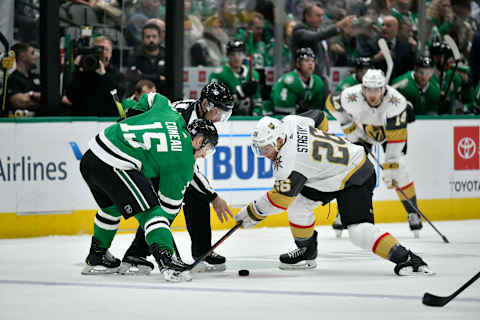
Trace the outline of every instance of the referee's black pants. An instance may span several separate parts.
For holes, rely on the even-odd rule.
[[[191,251],[192,257],[199,257],[210,249],[211,245],[210,203],[206,196],[191,186],[189,186],[186,191],[184,197],[184,205],[183,207],[186,224],[191,240]],[[145,239],[144,231],[139,227],[136,232],[135,238],[130,246],[127,250],[124,256],[146,257],[150,254],[148,246]]]

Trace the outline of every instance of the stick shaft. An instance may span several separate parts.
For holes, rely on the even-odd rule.
[[[448,239],[440,232],[424,214],[412,203],[403,190],[400,189],[396,183],[395,182],[394,186],[397,192],[399,192],[403,197],[415,211],[427,221],[430,225],[441,237],[445,243],[449,243]],[[378,160],[372,153],[369,149],[367,149],[369,154],[370,155],[371,155],[382,170],[384,170],[384,167],[380,164]]]
[[[232,234],[241,226],[241,222],[239,222],[232,228],[221,238],[205,253],[195,261],[189,266],[188,270],[191,270],[197,265],[201,262],[219,246],[226,239]]]

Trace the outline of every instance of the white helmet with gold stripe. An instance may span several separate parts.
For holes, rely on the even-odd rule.
[[[256,127],[253,132],[252,137],[252,143],[254,152],[258,155],[262,155],[262,149],[269,146],[273,147],[278,152],[277,143],[277,138],[285,138],[285,131],[283,125],[281,121],[277,119],[272,117],[267,116],[259,120]]]

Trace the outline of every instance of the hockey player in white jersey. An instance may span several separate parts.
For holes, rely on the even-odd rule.
[[[376,172],[363,147],[351,143],[344,139],[318,129],[319,124],[326,122],[326,115],[320,111],[310,111],[308,117],[290,115],[281,120],[265,116],[258,123],[252,135],[254,149],[260,154],[268,158],[273,162],[275,182],[273,189],[241,209],[235,217],[246,228],[252,227],[270,215],[288,210],[288,218],[297,249],[280,256],[280,269],[310,269],[316,267],[317,247],[317,233],[315,229],[315,217],[313,211],[318,205],[325,205],[336,198],[345,225],[348,229],[351,242],[363,249],[372,251],[379,256],[395,263],[394,271],[397,275],[416,274],[432,274],[424,261],[398,242],[396,238],[387,232],[382,231],[374,225],[372,202],[373,191],[376,183]]]
[[[346,89],[339,93],[330,95],[327,99],[326,108],[339,122],[347,140],[370,149],[375,143],[383,146],[385,154],[382,176],[387,188],[392,189],[396,186],[408,196],[408,202],[399,191],[396,192],[408,215],[409,226],[417,239],[422,223],[421,218],[410,204],[411,203],[417,207],[416,193],[413,181],[409,178],[407,169],[406,156],[407,122],[407,101],[398,91],[386,84],[385,76],[381,70],[369,69],[363,77],[362,83]],[[344,227],[340,222],[340,213],[332,227],[337,230],[337,237]]]

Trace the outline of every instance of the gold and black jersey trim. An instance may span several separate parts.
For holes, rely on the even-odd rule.
[[[250,218],[255,221],[261,221],[266,218],[265,217],[260,215],[256,210],[254,207],[253,203],[249,203],[249,204],[247,207],[247,213]]]
[[[333,93],[335,94],[330,94],[327,98],[325,105],[327,110],[332,113],[333,112],[343,112],[345,111],[342,106],[340,101],[341,99],[341,93]]]
[[[406,141],[407,137],[407,129],[405,128],[402,129],[386,130],[386,140],[390,142],[401,142]]]
[[[345,134],[349,134],[355,131],[357,127],[357,125],[354,121],[351,126],[344,128],[341,129],[343,130]]]

